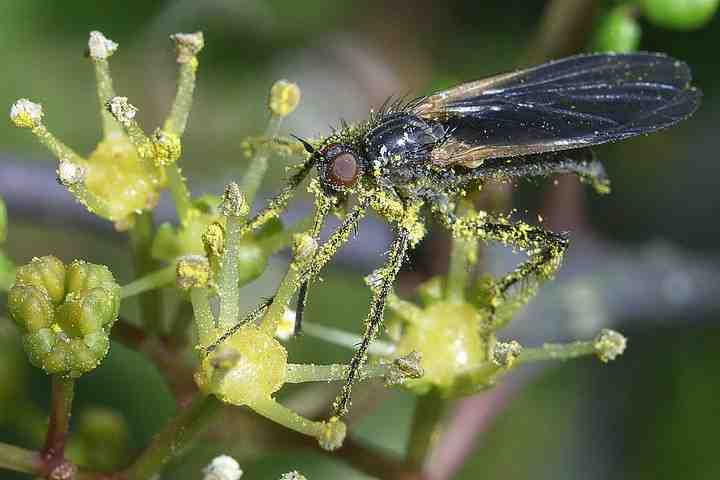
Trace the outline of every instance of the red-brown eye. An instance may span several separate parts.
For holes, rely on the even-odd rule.
[[[344,151],[329,159],[329,166],[327,174],[328,180],[337,186],[342,187],[351,187],[356,181],[360,173],[360,168],[356,157],[352,152]]]

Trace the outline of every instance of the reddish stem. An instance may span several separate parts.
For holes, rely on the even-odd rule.
[[[46,476],[53,475],[53,478],[73,478],[76,471],[75,467],[64,459],[64,451],[67,439],[74,392],[74,380],[53,375],[52,379],[51,410],[48,429],[45,444],[41,452],[41,457],[43,464],[43,471]]]

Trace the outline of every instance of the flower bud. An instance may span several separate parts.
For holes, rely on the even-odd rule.
[[[323,423],[323,430],[318,436],[318,443],[324,450],[331,451],[335,450],[340,447],[341,447],[346,435],[347,428],[344,422],[340,421],[338,417],[333,417]]]
[[[307,479],[304,475],[297,471],[291,471],[293,472],[289,472],[282,475],[279,480],[307,480]]]
[[[212,460],[212,462],[206,467],[203,470],[204,475],[203,480],[238,480],[242,477],[243,473],[237,461],[233,458],[227,455],[220,455]]]
[[[177,53],[177,62],[182,64],[185,63],[191,63],[195,57],[204,47],[204,37],[202,32],[200,31],[193,33],[177,33],[170,36],[171,40],[175,42]]]
[[[153,159],[156,166],[167,166],[175,163],[181,155],[182,148],[180,139],[177,135],[157,129],[154,134],[152,140],[155,154]]]
[[[298,86],[294,83],[284,80],[278,80],[271,88],[268,103],[268,107],[273,115],[281,118],[285,117],[294,111],[299,103],[301,94]]]
[[[640,2],[644,15],[653,23],[661,27],[678,29],[683,30],[690,30],[700,28],[709,22],[717,10],[720,0],[644,0]]]
[[[91,59],[96,60],[105,60],[111,56],[117,49],[119,45],[106,37],[100,31],[91,31],[89,35],[88,48],[88,53]]]
[[[594,349],[595,347],[597,357],[604,363],[611,361],[623,353],[627,345],[627,339],[623,335],[616,331],[608,329],[603,329],[595,339],[594,342]]]
[[[249,206],[246,197],[241,191],[238,184],[234,182],[232,182],[226,185],[221,206],[221,210],[224,216],[243,217],[249,213]]]
[[[636,8],[626,5],[621,5],[613,9],[607,14],[600,19],[594,35],[593,44],[594,50],[602,51],[623,52],[629,52],[637,50],[640,42],[641,32],[641,28],[636,16]]]
[[[206,286],[210,279],[210,266],[208,260],[204,256],[196,255],[188,255],[178,259],[176,267],[176,279],[178,287],[183,290],[188,290],[192,288],[201,288]]]
[[[44,114],[43,112],[42,105],[33,102],[27,99],[23,98],[16,101],[12,106],[10,112],[11,121],[19,128],[34,128],[40,125]]]
[[[119,309],[119,287],[107,267],[76,260],[66,268],[56,257],[48,256],[33,259],[29,264],[17,268],[16,280],[8,295],[8,303],[10,314],[23,333],[23,344],[31,363],[51,374],[76,377],[97,367],[109,349],[109,329],[117,318]]]

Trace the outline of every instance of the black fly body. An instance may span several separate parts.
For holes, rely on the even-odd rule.
[[[314,167],[319,175],[310,188],[316,196],[315,222],[310,234],[317,240],[326,215],[339,207],[347,208],[343,223],[320,245],[313,259],[298,278],[297,329],[301,326],[309,285],[358,225],[370,208],[395,228],[395,238],[384,265],[368,276],[373,295],[363,337],[349,365],[348,377],[334,405],[334,416],[346,414],[353,384],[367,356],[368,347],[382,325],[385,302],[408,251],[425,235],[426,215],[434,215],[455,237],[498,242],[527,253],[529,259],[495,282],[496,300],[501,303],[509,289],[530,279],[538,282],[553,276],[569,243],[566,236],[487,212],[463,216],[456,212],[458,196],[485,183],[573,172],[601,192],[609,189],[602,165],[593,156],[588,147],[657,131],[671,126],[691,115],[699,105],[701,92],[693,86],[687,64],[658,53],[578,55],[527,69],[468,83],[407,102],[389,102],[360,125],[343,125],[329,136],[313,144],[300,139],[309,155],[279,194],[245,226],[244,233],[252,231],[283,212],[296,189]],[[256,310],[248,318],[258,317]]]

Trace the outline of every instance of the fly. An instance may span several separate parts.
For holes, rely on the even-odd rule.
[[[407,253],[425,236],[427,216],[433,216],[456,237],[498,242],[529,254],[526,261],[496,281],[495,288],[499,298],[524,279],[545,280],[557,271],[568,245],[568,236],[487,212],[467,217],[456,212],[458,198],[470,189],[488,183],[529,177],[571,173],[592,184],[597,191],[607,191],[608,183],[602,164],[595,159],[589,147],[653,132],[672,126],[691,115],[700,104],[701,91],[691,85],[691,72],[685,63],[659,53],[579,55],[465,84],[410,101],[389,102],[358,125],[342,124],[336,131],[312,144],[299,138],[309,155],[286,185],[245,227],[245,233],[255,230],[284,210],[297,188],[313,169],[317,170],[315,222],[310,232],[317,240],[326,216],[335,209],[348,208],[342,223],[320,247],[314,259],[299,278],[296,328],[300,328],[310,283],[349,237],[367,211],[371,209],[393,226],[396,235],[384,265],[369,277],[373,296],[366,322],[364,335],[350,363],[347,378],[334,404],[334,415],[341,416],[347,412],[352,386],[367,356],[367,349],[382,325],[385,302]],[[211,351],[236,331],[234,327],[207,350]]]

